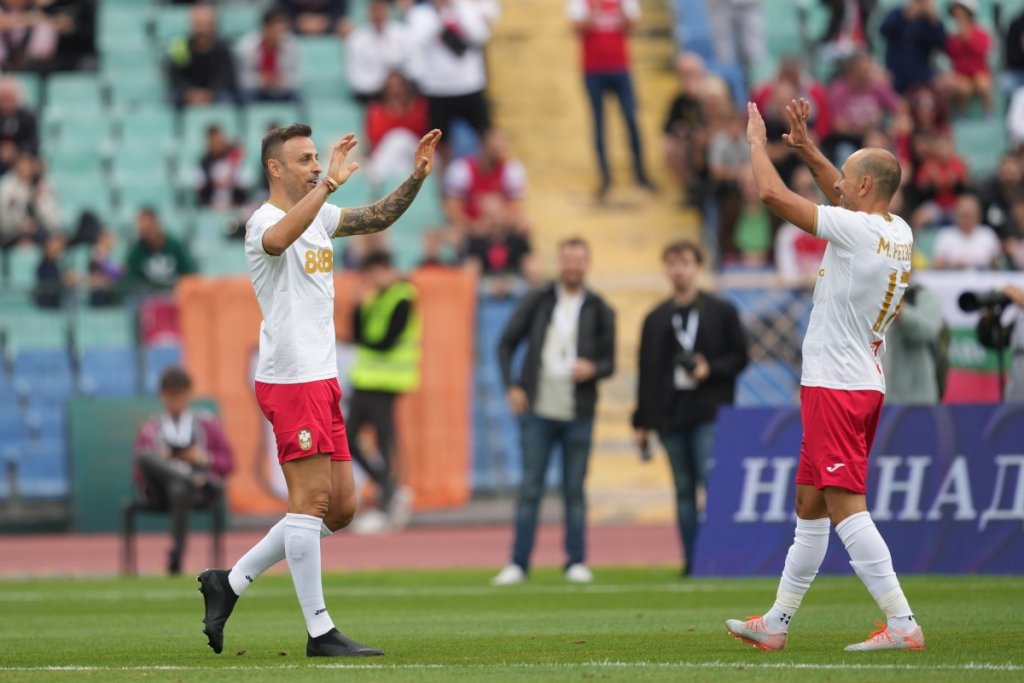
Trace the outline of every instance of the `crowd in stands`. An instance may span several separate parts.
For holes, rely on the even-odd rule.
[[[875,146],[893,150],[903,165],[903,184],[894,209],[911,223],[916,235],[915,268],[1024,269],[1024,190],[1021,145],[1024,140],[1024,13],[994,30],[975,0],[940,3],[935,0],[911,0],[879,10],[873,1],[824,2],[831,11],[825,34],[816,42],[811,61],[798,52],[780,58],[776,74],[750,82],[764,43],[758,14],[769,11],[764,2],[706,3],[716,16],[710,17],[712,30],[721,32],[724,25],[746,27],[741,45],[715,40],[715,54],[710,65],[698,54],[684,51],[676,61],[680,88],[666,115],[663,146],[666,163],[682,190],[685,202],[704,212],[706,236],[720,269],[772,269],[788,280],[812,281],[824,243],[803,237],[763,211],[751,182],[739,102],[754,100],[767,122],[770,156],[791,187],[820,202],[813,183],[781,136],[786,132],[785,105],[800,97],[811,102],[811,129],[823,150],[838,165],[858,147]],[[957,146],[957,129],[988,127],[988,140],[1002,140],[999,129],[1005,126],[1009,149],[970,149],[976,138]],[[724,61],[740,64],[748,82],[740,93],[715,72]],[[1001,80],[992,77],[999,63],[1006,64]],[[986,155],[1000,164],[974,164]]]
[[[164,103],[179,121],[190,112],[273,103],[293,104],[299,116],[318,111],[317,95],[301,78],[315,69],[303,41],[333,42],[351,109],[357,111],[363,167],[355,183],[378,198],[411,171],[412,155],[419,137],[435,126],[445,133],[444,163],[435,183],[424,190],[439,195],[428,202],[437,207],[436,225],[424,232],[417,262],[434,266],[466,266],[501,280],[530,276],[530,227],[520,204],[526,190],[526,171],[508,154],[505,136],[493,126],[488,98],[484,50],[501,9],[497,0],[364,0],[358,13],[348,0],[269,0],[260,4],[249,29],[225,35],[223,11],[216,3],[180,2],[184,22],[174,35],[164,35],[159,14],[175,8],[169,3],[140,3],[152,16],[150,28],[164,81]],[[195,136],[198,146],[166,182],[183,188],[175,203],[137,201],[112,214],[64,206],[47,169],[49,103],[23,92],[22,73],[43,79],[67,72],[95,73],[114,60],[98,48],[105,7],[100,0],[2,0],[0,9],[0,234],[5,280],[10,259],[37,258],[36,285],[30,297],[40,307],[59,308],[75,301],[97,306],[119,305],[139,293],[170,291],[180,275],[205,271],[203,248],[181,230],[179,210],[224,213],[223,234],[240,238],[246,218],[266,197],[266,182],[259,167],[256,129],[243,138],[238,128],[213,119]],[[387,235],[352,240],[341,259],[345,265],[358,266],[360,255],[389,244]],[[292,121],[264,120],[262,130]],[[128,126],[133,111],[117,111]]]

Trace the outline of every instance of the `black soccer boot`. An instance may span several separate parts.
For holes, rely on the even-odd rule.
[[[204,633],[208,638],[208,643],[215,653],[220,654],[223,649],[223,631],[225,623],[231,614],[239,596],[234,593],[228,580],[229,570],[211,569],[206,569],[196,578],[200,584],[199,591],[203,594],[205,606]]]
[[[336,628],[332,628],[329,632],[315,638],[309,635],[307,643],[307,657],[323,656],[328,657],[357,657],[380,656],[384,655],[383,651],[362,645],[348,638],[339,632]]]

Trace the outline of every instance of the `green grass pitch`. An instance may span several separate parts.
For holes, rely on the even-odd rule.
[[[586,587],[567,586],[555,570],[538,570],[526,586],[490,588],[490,573],[478,571],[404,571],[325,575],[326,594],[333,619],[349,636],[387,650],[384,658],[344,661],[305,658],[305,630],[288,575],[262,577],[240,601],[226,630],[225,652],[217,657],[207,647],[201,631],[202,600],[193,578],[0,581],[0,680],[5,681],[337,681],[414,681],[418,683],[478,681],[886,681],[1024,681],[1024,577],[906,577],[903,584],[926,632],[928,651],[846,654],[841,648],[866,637],[879,614],[861,584],[855,577],[820,577],[794,622],[787,651],[766,654],[727,637],[722,621],[766,610],[774,595],[776,580],[682,580],[665,569],[599,569],[596,583]]]

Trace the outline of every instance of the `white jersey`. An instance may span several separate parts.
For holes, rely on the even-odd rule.
[[[898,216],[856,212],[837,207],[817,206],[815,226],[817,236],[828,241],[815,286],[809,325],[803,344],[802,385],[844,390],[875,390],[885,393],[885,383],[880,361],[884,348],[885,331],[896,316],[910,280],[913,237],[910,227]]]
[[[282,384],[302,383],[337,377],[335,328],[334,323],[334,259],[331,238],[339,225],[342,209],[325,203],[304,233],[279,256],[268,255],[263,246],[263,234],[285,216],[285,211],[266,203],[253,214],[246,226],[246,255],[252,284],[264,318],[260,330],[259,355],[255,378],[259,382]]]

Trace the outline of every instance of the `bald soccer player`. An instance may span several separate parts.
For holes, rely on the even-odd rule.
[[[765,651],[784,649],[790,624],[824,559],[832,524],[847,550],[853,568],[887,618],[887,623],[863,642],[848,646],[845,651],[922,650],[926,643],[894,571],[890,552],[867,510],[865,494],[869,455],[884,400],[885,383],[880,360],[887,328],[897,316],[911,273],[912,233],[905,221],[889,212],[889,203],[900,185],[901,166],[889,151],[869,148],[856,151],[838,171],[814,145],[806,130],[811,105],[803,99],[786,107],[791,129],[782,139],[801,156],[832,206],[818,206],[786,188],[766,152],[766,128],[756,106],[749,103],[747,132],[755,181],[762,201],[775,215],[828,242],[816,283],[810,320],[804,341],[801,386],[802,443],[797,475],[795,539],[788,553],[774,605],[765,615],[725,622],[731,635]]]

